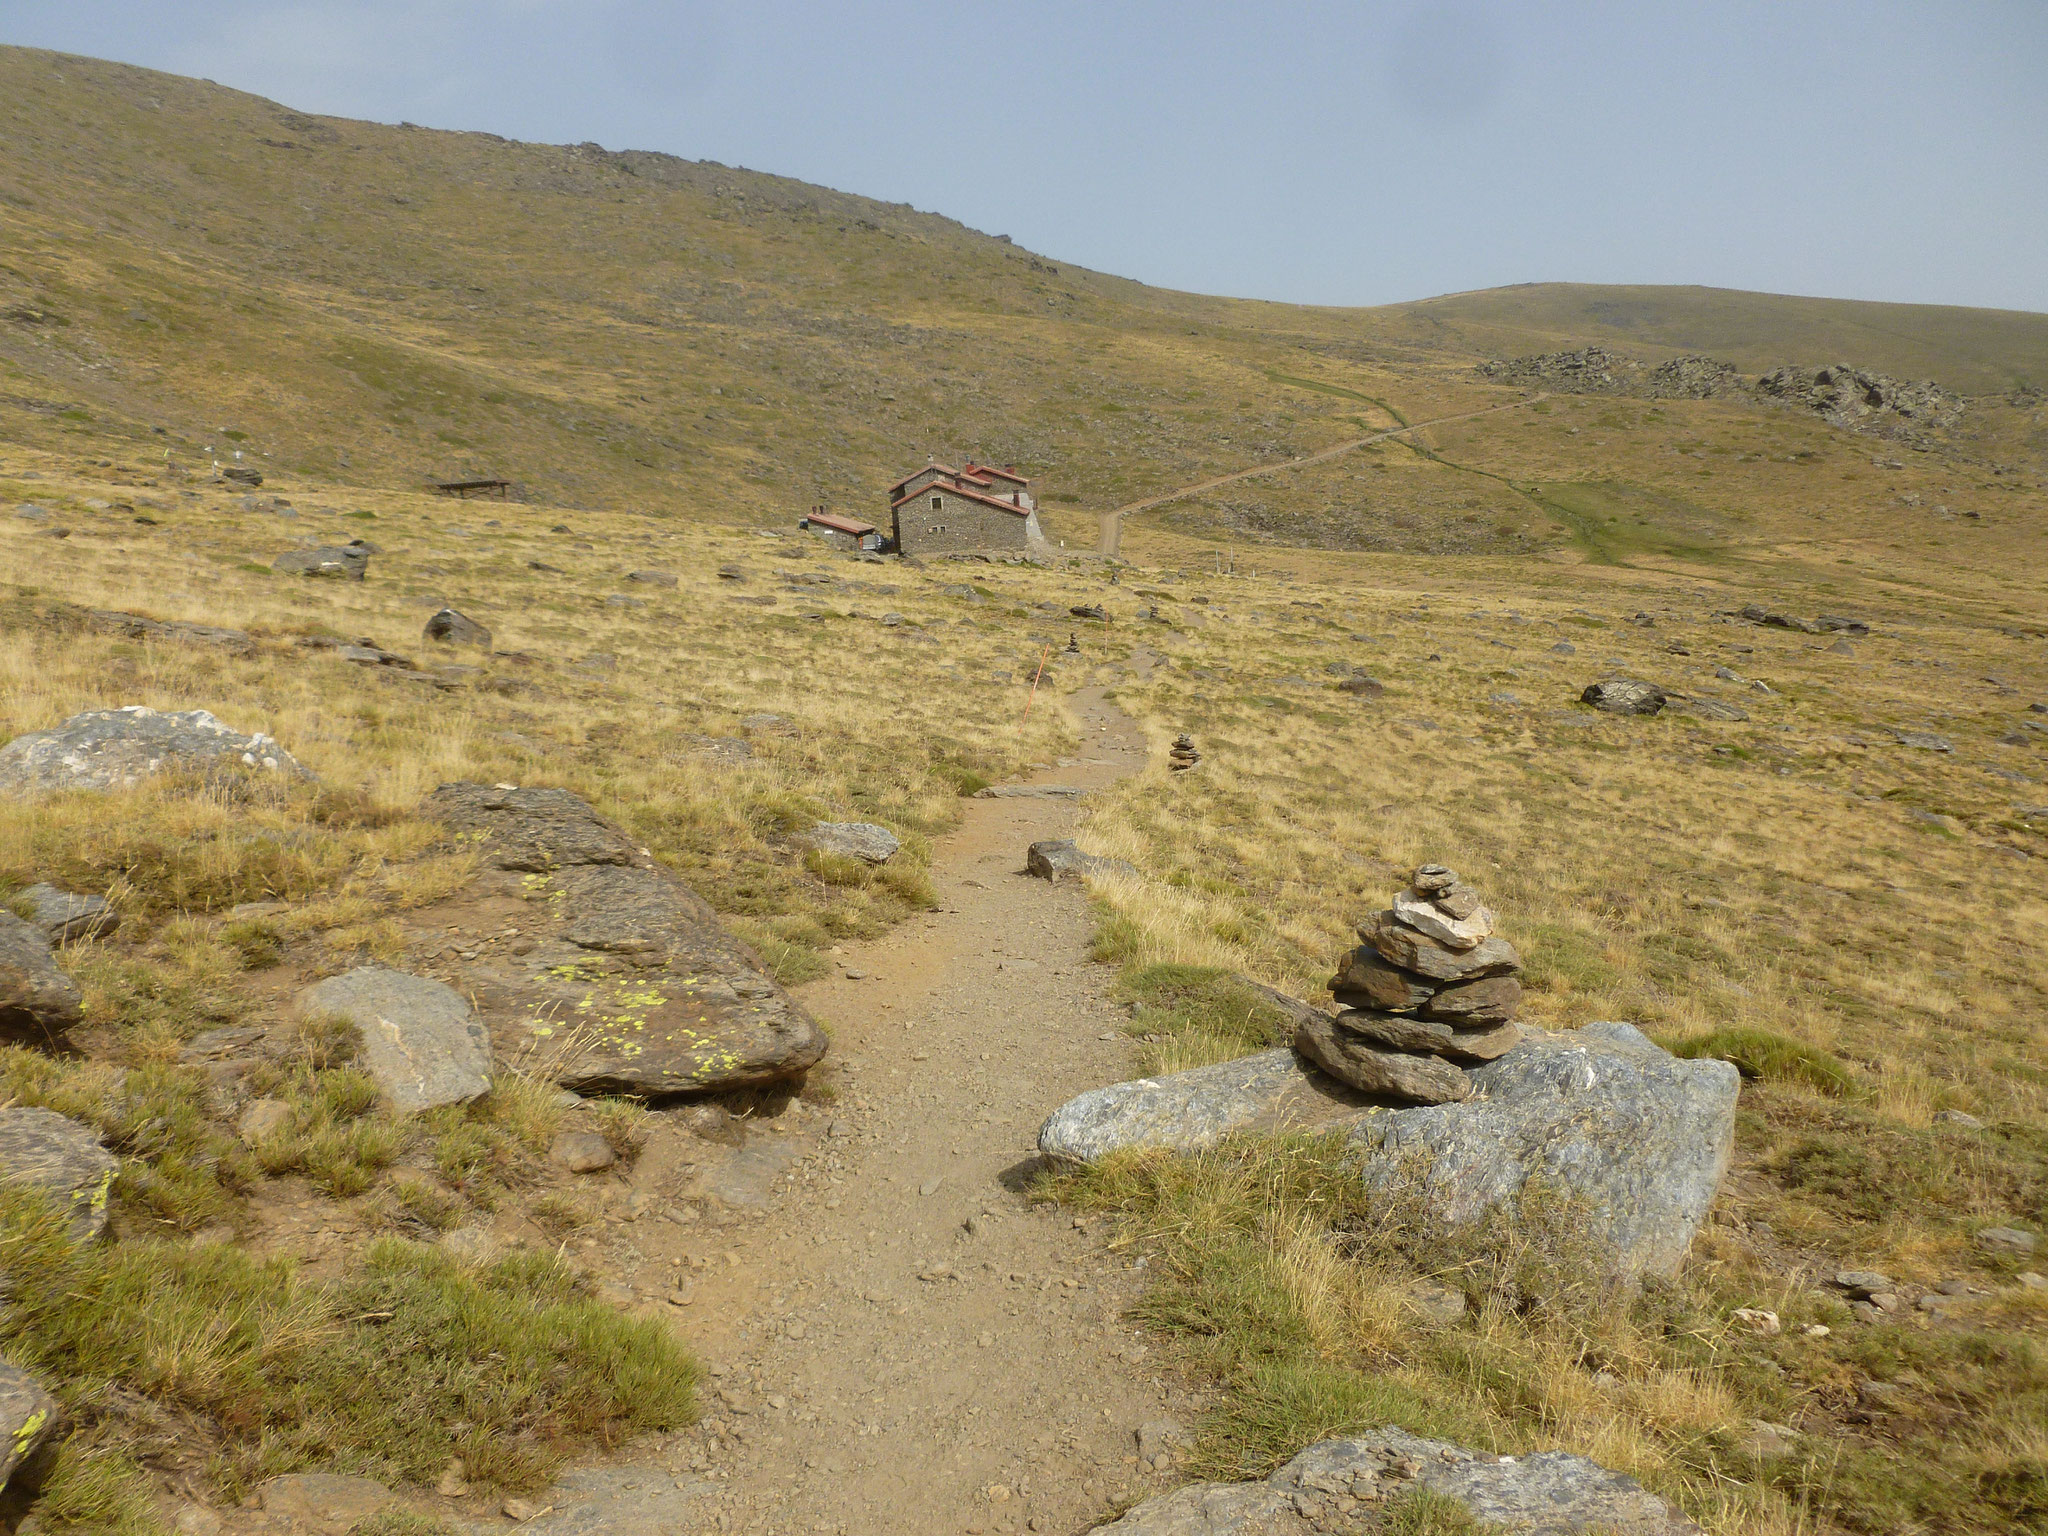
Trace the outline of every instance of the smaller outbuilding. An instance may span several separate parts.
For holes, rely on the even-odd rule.
[[[826,512],[822,507],[815,507],[811,513],[800,519],[798,526],[837,548],[866,551],[879,551],[883,546],[883,535],[875,525],[856,519]]]

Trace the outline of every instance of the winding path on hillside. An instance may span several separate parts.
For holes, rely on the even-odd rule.
[[[1100,552],[1113,555],[1119,548],[1122,518],[1239,481],[1305,468],[1327,461],[1368,445],[1402,436],[1422,429],[1454,423],[1531,405],[1548,397],[1544,392],[1528,398],[1486,408],[1408,424],[1345,441],[1315,453],[1283,462],[1242,470],[1129,503],[1101,514]]]
[[[1071,834],[1080,812],[1070,797],[969,800],[962,826],[938,841],[932,871],[941,906],[846,957],[844,974],[798,990],[831,1031],[841,1097],[813,1156],[809,1186],[776,1198],[767,1216],[732,1228],[723,1261],[697,1281],[685,1331],[710,1365],[706,1423],[683,1438],[702,1483],[693,1510],[708,1529],[897,1536],[906,1532],[1084,1530],[1119,1494],[1168,1485],[1171,1472],[1135,1464],[1137,1427],[1195,1411],[1126,1315],[1146,1278],[1065,1210],[1027,1199],[1038,1125],[1072,1094],[1135,1074],[1125,1012],[1107,995],[1115,973],[1086,957],[1092,923],[1082,890],[1048,885],[1021,872],[1030,841]],[[1084,739],[1075,765],[1039,774],[1034,782],[1098,788],[1144,768],[1148,751],[1140,729],[1095,687],[1068,701]]]

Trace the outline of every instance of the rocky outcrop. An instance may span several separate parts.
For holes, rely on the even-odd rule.
[[[889,829],[877,824],[861,822],[839,823],[819,821],[813,824],[804,839],[812,847],[826,853],[855,858],[872,865],[886,864],[899,850],[900,842]]]
[[[0,910],[0,1034],[48,1046],[81,1018],[82,998],[78,985],[56,964],[49,939],[42,929],[8,911]]]
[[[1700,355],[1684,355],[1655,365],[1594,345],[1582,349],[1483,362],[1475,367],[1480,376],[1496,382],[1560,393],[1634,396],[1644,398],[1747,398],[1796,404],[1847,430],[1911,437],[1928,428],[1949,429],[1959,421],[1967,402],[1932,381],[1902,381],[1879,372],[1840,363],[1817,367],[1781,366],[1751,381],[1733,365]]]
[[[1526,1536],[1698,1536],[1699,1526],[1630,1478],[1576,1455],[1552,1451],[1524,1457],[1492,1457],[1391,1427],[1309,1446],[1261,1483],[1195,1483],[1145,1501],[1102,1531],[1135,1536],[1306,1536],[1319,1531],[1368,1528],[1355,1523],[1420,1488],[1455,1503],[1476,1523]]]
[[[1038,1141],[1044,1156],[1059,1164],[1089,1163],[1123,1148],[1203,1151],[1233,1132],[1342,1131],[1358,1151],[1360,1176],[1372,1184],[1418,1183],[1435,1218],[1456,1226],[1516,1205],[1534,1182],[1572,1206],[1589,1244],[1618,1276],[1672,1272],[1678,1267],[1728,1168],[1739,1077],[1729,1063],[1674,1059],[1626,1024],[1602,1023],[1567,1032],[1525,1031],[1520,1045],[1499,1059],[1469,1068],[1470,1096],[1460,1102],[1391,1108],[1346,1089],[1287,1050],[1270,1051],[1220,1065],[1098,1089],[1068,1102],[1046,1120]]]
[[[203,710],[160,712],[140,705],[78,714],[53,729],[25,734],[0,747],[0,793],[25,798],[68,790],[105,790],[127,786],[162,771],[195,771],[205,774],[248,771],[304,780],[313,776],[266,734],[241,734]]]
[[[40,1189],[68,1219],[74,1236],[82,1241],[96,1238],[107,1228],[109,1193],[119,1165],[88,1126],[40,1106],[0,1109],[0,1182]]]
[[[489,1092],[491,1060],[490,1034],[460,994],[443,983],[378,966],[364,966],[314,984],[299,995],[299,1009],[303,1017],[342,1019],[360,1033],[362,1065],[398,1113],[411,1114],[443,1105],[469,1102]]]
[[[826,1054],[826,1037],[750,948],[728,933],[705,902],[616,827],[569,791],[451,783],[427,798],[422,811],[470,838],[487,864],[484,885],[529,899],[535,918],[524,926],[535,946],[525,955],[506,954],[470,966],[464,978],[505,1049],[559,1052],[559,1080],[576,1092],[667,1095],[754,1086],[800,1077]]]
[[[1870,370],[1837,363],[1816,368],[1785,366],[1764,375],[1757,381],[1756,395],[1804,407],[1837,426],[1864,431],[1954,427],[1965,409],[1965,400],[1946,391],[1932,381],[1904,381]]]

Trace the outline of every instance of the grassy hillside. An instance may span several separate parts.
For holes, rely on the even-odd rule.
[[[867,510],[905,463],[959,454],[1024,465],[1051,498],[1053,533],[1092,542],[1092,519],[1068,516],[1258,464],[1278,464],[1358,432],[1515,397],[1473,378],[1473,360],[1612,332],[1624,291],[1635,339],[1652,347],[1721,348],[1746,364],[1842,356],[1971,385],[2037,375],[2048,319],[1922,308],[1902,330],[1889,308],[1682,291],[1517,289],[1379,310],[1313,309],[1167,293],[1037,256],[938,216],[716,164],[321,118],[201,82],[45,52],[0,49],[0,436],[155,470],[204,469],[237,448],[262,469],[366,488],[482,474],[512,477],[532,500],[777,524],[816,502]],[[1300,484],[1262,480],[1194,515],[1187,525],[1329,545],[1510,553],[1557,541],[1567,531],[1525,499],[1397,447],[1382,457],[1411,472],[1352,484],[1347,463]],[[1634,454],[1628,478],[1657,482],[1667,444],[1628,433],[1560,478],[1593,479]]]

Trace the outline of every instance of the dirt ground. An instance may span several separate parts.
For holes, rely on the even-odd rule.
[[[1198,1408],[1126,1315],[1146,1277],[1079,1220],[1028,1197],[1042,1119],[1075,1093],[1132,1075],[1136,1065],[1107,969],[1085,958],[1091,922],[1080,888],[1049,885],[1022,872],[1029,842],[1069,834],[1078,812],[1070,798],[976,799],[933,859],[940,909],[842,957],[839,975],[799,989],[804,1003],[832,1031],[831,1105],[796,1103],[757,1126],[730,1158],[678,1169],[666,1137],[652,1143],[630,1182],[643,1190],[682,1180],[704,1215],[663,1220],[664,1201],[625,1196],[645,1208],[586,1257],[632,1293],[614,1298],[674,1321],[708,1365],[703,1423],[626,1457],[686,1496],[689,1529],[902,1536],[906,1532],[1080,1531],[1117,1503],[1171,1482],[1170,1459],[1139,1466],[1137,1429],[1189,1417]],[[1086,741],[1077,758],[1037,775],[1036,783],[1092,788],[1144,767],[1147,746],[1135,725],[1094,689],[1068,701]]]

